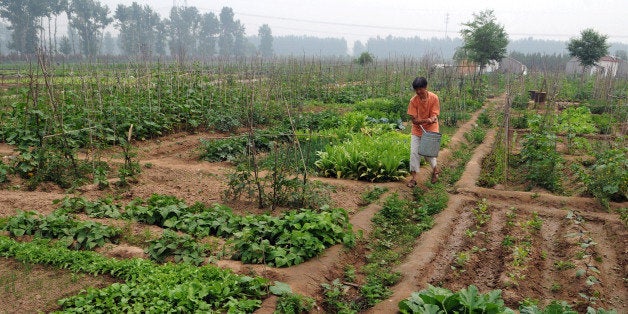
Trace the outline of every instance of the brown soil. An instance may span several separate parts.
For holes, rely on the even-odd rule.
[[[0,258],[0,302],[0,313],[27,313],[48,312],[59,310],[57,300],[75,295],[90,287],[103,288],[117,281],[107,276],[92,276],[40,265],[23,264],[12,259]]]
[[[628,265],[628,232],[617,215],[605,212],[595,200],[589,198],[556,196],[540,191],[527,192],[480,188],[475,186],[483,159],[490,151],[496,134],[492,131],[488,133],[484,143],[474,151],[462,177],[452,189],[447,208],[435,217],[434,227],[419,237],[412,252],[396,269],[403,275],[401,281],[393,287],[394,294],[371,309],[369,313],[396,313],[398,302],[430,284],[457,290],[473,283],[483,292],[493,289],[501,289],[508,306],[515,308],[523,298],[534,298],[542,301],[554,299],[566,300],[574,304],[584,304],[579,294],[600,295],[595,307],[614,308],[620,313],[626,313]],[[154,193],[174,195],[189,202],[222,203],[221,194],[226,187],[226,176],[232,168],[231,164],[198,161],[200,139],[221,137],[225,135],[209,133],[178,133],[157,139],[135,143],[142,169],[138,182],[122,192],[113,188],[100,191],[93,185],[84,186],[73,193],[91,199],[115,195],[126,201],[136,197],[148,197]],[[288,283],[295,292],[321,299],[320,284],[341,276],[345,265],[354,265],[357,269],[364,264],[366,251],[364,243],[360,243],[351,251],[340,245],[329,248],[322,255],[296,266],[280,269],[262,265],[245,265],[237,261],[219,260],[216,265],[245,274],[255,274]],[[66,272],[34,265],[43,281],[41,288],[27,278],[17,279],[14,284],[16,291],[36,291],[0,297],[0,307],[13,312],[32,312],[38,310],[49,311],[58,299],[78,292],[82,287],[107,285],[112,280],[101,277],[80,279],[80,285],[58,284],[54,278],[72,276]],[[412,198],[411,191],[401,182],[379,184],[324,178],[313,178],[335,186],[335,192],[330,194],[335,206],[348,209],[353,227],[368,236],[372,217],[382,207],[377,202],[362,208],[359,204],[362,193],[376,185],[385,187],[404,198]],[[28,192],[18,188],[15,180],[4,186],[0,196],[0,218],[14,215],[17,209],[51,213],[55,208],[51,202],[66,195],[63,190],[51,186]],[[574,258],[580,247],[565,235],[582,227],[596,243],[593,262],[600,272],[597,276],[601,283],[591,287],[585,286],[585,279],[576,277],[575,272],[585,261]],[[533,246],[523,268],[514,267],[512,249],[501,244],[507,236],[517,239],[523,237],[520,225],[533,218],[535,212],[542,221],[542,228],[528,237]],[[122,222],[106,221],[130,229],[135,242],[109,246],[98,251],[103,254],[117,258],[144,257],[140,238],[146,234],[158,234],[161,229],[134,224],[128,227]],[[449,148],[440,153],[439,164],[447,168],[453,150],[464,141],[464,134],[475,124],[476,114],[453,135]],[[465,233],[476,227],[472,210],[482,198],[487,199],[492,217],[487,224],[478,228],[476,236],[470,237]],[[253,202],[239,201],[226,204],[239,214],[267,212],[258,208]],[[583,224],[575,225],[565,217],[569,209],[577,212],[585,219]],[[272,313],[277,298],[266,299],[258,313]],[[114,164],[120,162],[120,154],[114,150],[103,155],[103,160]],[[20,264],[10,260],[1,260],[0,276],[8,269],[15,269]],[[575,265],[574,269],[556,270],[554,264],[559,261],[572,261]],[[0,153],[4,156],[15,154],[12,147],[0,143]],[[419,186],[429,179],[430,173],[424,167],[420,173]],[[469,258],[463,263],[457,263],[456,258],[466,252]],[[44,287],[53,286],[69,287],[52,291]],[[501,105],[503,97],[490,100],[496,105]],[[628,207],[624,204],[613,204],[613,208]],[[510,218],[515,220],[513,227],[507,224]],[[515,207],[515,218],[508,217]],[[92,157],[83,152],[79,158]]]

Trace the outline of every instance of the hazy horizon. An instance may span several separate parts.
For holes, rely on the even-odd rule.
[[[363,43],[370,38],[393,36],[397,37],[446,38],[460,37],[459,33],[465,23],[473,20],[473,14],[488,9],[493,10],[498,23],[503,25],[511,40],[527,38],[559,40],[565,41],[578,36],[583,29],[591,28],[608,37],[608,42],[628,43],[628,23],[625,16],[628,11],[628,1],[622,0],[566,0],[544,1],[539,0],[519,1],[506,1],[492,0],[476,1],[446,0],[422,5],[418,2],[406,0],[379,1],[371,0],[354,1],[312,0],[293,1],[283,0],[265,1],[243,0],[221,0],[209,2],[198,0],[165,0],[143,1],[121,0],[99,0],[108,6],[112,16],[118,4],[129,5],[136,2],[142,5],[147,4],[163,18],[167,18],[171,7],[185,5],[197,7],[201,13],[210,12],[218,15],[223,7],[229,7],[234,10],[235,18],[240,20],[245,27],[247,36],[256,35],[260,25],[268,24],[274,36],[282,36],[286,35],[345,38],[351,47],[357,39]]]

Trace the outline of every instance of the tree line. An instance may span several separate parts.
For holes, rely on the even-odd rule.
[[[200,56],[242,56],[253,49],[245,36],[245,27],[239,20],[235,19],[233,9],[224,6],[218,16],[211,12],[202,14],[196,7],[178,6],[172,7],[167,18],[162,18],[148,5],[141,5],[135,2],[130,5],[119,4],[112,15],[107,6],[95,0],[0,0],[0,16],[10,24],[5,28],[11,32],[7,48],[19,54],[35,54],[39,48],[51,53],[78,54],[93,56],[102,53],[105,37],[103,33],[106,27],[113,25],[119,32],[117,43],[123,54],[147,56],[155,55],[160,56],[170,55],[179,59]],[[257,53],[266,56],[272,55],[272,34],[269,25],[262,25],[259,29],[260,45]],[[62,14],[66,14],[69,25],[68,35],[57,36],[57,21]]]
[[[130,5],[119,4],[113,12],[97,0],[0,0],[0,15],[8,24],[0,23],[0,53],[34,54],[40,50],[54,54],[92,56],[101,54],[112,55],[138,56],[147,59],[166,56],[181,60],[219,56],[224,57],[236,57],[258,55],[265,57],[290,55],[337,56],[341,57],[358,56],[365,52],[377,58],[390,58],[405,56],[420,58],[430,55],[445,63],[457,55],[465,44],[464,38],[444,38],[396,37],[392,36],[369,38],[366,42],[356,41],[351,47],[344,38],[321,38],[309,36],[274,36],[268,24],[262,25],[255,36],[245,37],[245,27],[229,7],[223,7],[218,16],[212,12],[202,13],[196,7],[180,6],[172,7],[168,17],[163,18],[148,5],[142,5],[134,2]],[[506,48],[510,55],[532,69],[546,67],[558,68],[569,60],[566,41],[526,38],[507,42]],[[625,57],[628,45],[616,43],[610,45],[610,51],[621,57]],[[64,14],[69,24],[67,34],[58,34],[58,21]],[[104,30],[111,25],[118,31],[116,37]]]

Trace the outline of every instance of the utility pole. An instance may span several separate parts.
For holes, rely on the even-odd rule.
[[[449,17],[449,13],[446,13],[445,24],[445,38],[448,38],[447,34],[448,28]]]

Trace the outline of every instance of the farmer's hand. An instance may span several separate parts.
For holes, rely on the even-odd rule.
[[[430,119],[418,119],[413,117],[412,120],[413,124],[419,125],[422,124],[430,123],[431,122]]]

